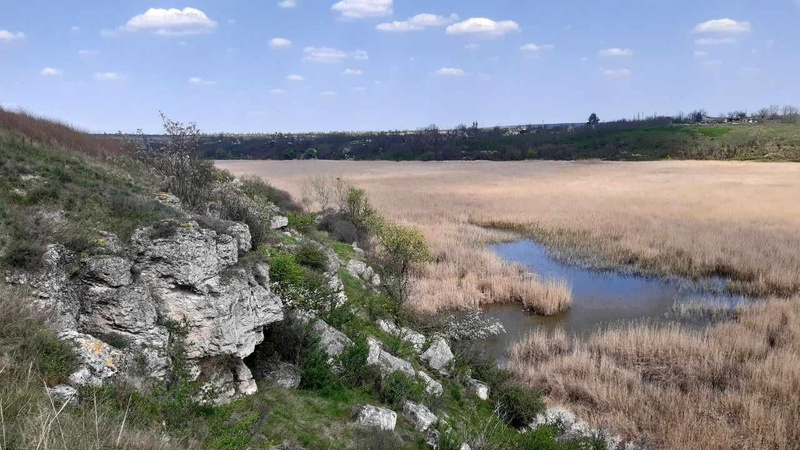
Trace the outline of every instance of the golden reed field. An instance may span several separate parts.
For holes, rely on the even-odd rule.
[[[541,280],[503,262],[485,247],[489,244],[527,234],[545,244],[563,258],[603,268],[632,267],[643,274],[693,276],[720,275],[732,279],[732,290],[764,298],[732,320],[714,325],[702,333],[681,328],[640,324],[621,325],[579,342],[565,336],[531,335],[510,350],[510,368],[523,380],[542,389],[549,404],[563,404],[598,426],[607,426],[626,437],[656,448],[695,449],[800,449],[800,277],[800,165],[735,162],[465,162],[423,163],[304,161],[220,161],[216,165],[237,175],[255,174],[301,198],[303,185],[310,176],[340,176],[367,190],[374,205],[387,217],[416,227],[424,233],[438,261],[416,271],[408,306],[421,315],[508,301],[524,302],[537,313],[552,314],[569,308],[569,287],[558,280]]]

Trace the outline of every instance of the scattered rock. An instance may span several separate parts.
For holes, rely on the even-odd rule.
[[[607,450],[615,450],[622,447],[626,450],[633,450],[638,448],[634,443],[623,444],[620,437],[607,430],[598,429],[594,429],[587,423],[581,420],[572,412],[562,407],[550,407],[544,412],[537,416],[533,423],[529,426],[531,430],[535,430],[542,426],[547,425],[553,426],[557,433],[559,439],[568,440],[576,440],[584,438],[597,438],[605,440]]]
[[[366,339],[369,347],[369,355],[367,359],[367,365],[374,365],[380,368],[382,374],[390,374],[396,372],[401,372],[411,377],[415,377],[416,373],[411,363],[400,358],[394,356],[383,350],[379,341],[371,336]]]
[[[439,444],[441,439],[439,431],[433,428],[429,428],[423,433],[423,438],[426,444],[432,448],[437,449],[439,448]]]
[[[50,397],[53,398],[55,404],[59,407],[65,403],[77,404],[78,400],[78,393],[76,389],[70,386],[66,385],[58,385],[52,388],[47,388],[47,392]]]
[[[252,236],[248,225],[237,222],[229,222],[229,224],[223,233],[230,235],[236,240],[240,254],[244,253],[252,249]]]
[[[413,425],[417,431],[426,431],[430,426],[438,421],[438,417],[435,415],[425,406],[408,401],[403,404],[403,414],[407,421]]]
[[[426,385],[425,389],[427,394],[434,396],[440,396],[443,392],[443,385],[431,377],[425,372],[421,370],[417,372],[417,377],[423,380]]]
[[[275,230],[286,228],[289,224],[288,217],[279,215],[271,217],[270,224],[270,229]]]
[[[444,339],[440,338],[436,338],[431,345],[420,357],[422,360],[426,361],[431,368],[443,374],[447,374],[450,363],[453,361],[454,357],[450,348]]]
[[[375,286],[380,286],[381,277],[370,267],[364,262],[357,260],[350,260],[348,263],[346,268],[349,273],[355,277],[362,279],[362,280]]]
[[[70,376],[70,383],[75,386],[99,386],[106,380],[114,376],[118,371],[118,367],[123,358],[123,354],[118,350],[92,336],[75,332],[65,332],[60,335],[61,339],[73,342],[75,346],[75,350],[81,367]]]
[[[273,361],[258,361],[254,370],[254,376],[256,380],[265,380],[274,382],[278,386],[287,389],[296,389],[301,385],[301,380],[300,370],[295,366],[288,363]]]
[[[177,197],[169,193],[163,192],[157,195],[156,200],[160,203],[172,207],[176,209],[181,209],[181,200]]]
[[[412,345],[417,352],[421,351],[427,341],[424,335],[406,327],[400,328],[392,320],[378,320],[377,323],[383,331],[404,341]]]
[[[292,314],[294,319],[303,325],[307,324],[313,320],[314,322],[312,329],[320,339],[320,346],[330,357],[335,357],[341,354],[345,348],[353,343],[351,339],[338,330],[332,327],[322,320],[314,317],[308,313],[296,310]]]
[[[354,409],[354,416],[356,417],[356,421],[360,426],[377,429],[385,431],[393,431],[396,425],[397,415],[393,410],[369,405],[358,407]]]
[[[489,400],[490,389],[488,385],[484,383],[474,379],[470,379],[466,381],[466,386],[471,393],[475,395],[482,400]]]

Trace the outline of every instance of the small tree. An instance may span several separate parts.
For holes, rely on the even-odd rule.
[[[590,125],[594,125],[599,124],[600,120],[596,113],[592,113],[589,118],[588,120],[588,124]]]
[[[149,142],[140,129],[138,142],[133,143],[139,158],[151,167],[163,190],[170,192],[180,198],[183,205],[194,211],[204,213],[210,200],[212,188],[215,178],[215,170],[212,162],[203,159],[202,150],[200,144],[201,134],[196,124],[191,123],[187,125],[171,120],[164,114],[160,112],[166,137],[158,146]]]
[[[384,284],[390,296],[396,300],[401,301],[406,298],[407,286],[412,268],[416,265],[429,261],[431,257],[424,236],[418,230],[393,223],[385,223],[380,226],[378,233],[380,243],[378,256],[384,277]]]

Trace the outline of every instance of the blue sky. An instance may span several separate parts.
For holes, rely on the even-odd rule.
[[[93,131],[159,130],[158,110],[177,120],[197,122],[204,131],[244,132],[413,129],[433,123],[446,127],[478,121],[481,126],[582,121],[593,111],[605,120],[654,113],[670,114],[704,107],[714,114],[737,109],[754,110],[770,104],[800,104],[800,0],[679,0],[539,1],[503,0],[481,1],[433,0],[192,0],[188,2],[81,0],[0,0],[0,104],[62,119]]]

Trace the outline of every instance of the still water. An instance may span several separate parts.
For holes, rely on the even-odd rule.
[[[617,272],[597,271],[577,266],[564,264],[551,257],[543,246],[531,240],[521,240],[516,242],[494,245],[493,250],[507,261],[527,266],[531,272],[537,274],[543,279],[565,279],[573,291],[573,303],[570,311],[549,317],[531,315],[518,304],[496,306],[485,309],[486,315],[502,321],[507,333],[486,342],[487,350],[500,360],[504,359],[505,351],[508,346],[531,331],[538,329],[551,333],[557,329],[562,329],[569,335],[583,336],[614,323],[646,320],[652,322],[668,322],[677,320],[671,311],[676,302],[711,298],[734,305],[739,299],[733,297],[702,292],[691,282],[672,279],[648,278]]]

